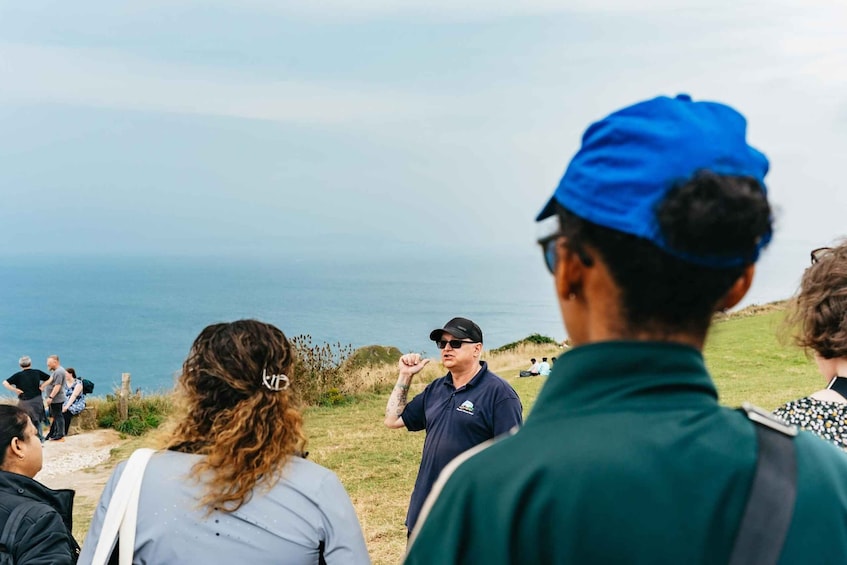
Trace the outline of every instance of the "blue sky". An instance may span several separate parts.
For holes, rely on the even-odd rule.
[[[603,1],[447,1],[275,2],[270,1],[12,2],[0,0],[0,226],[4,255],[153,254],[431,254],[461,251],[496,255],[535,253],[533,217],[556,185],[586,126],[619,107],[660,94],[686,93],[731,104],[748,116],[751,141],[772,159],[769,187],[778,211],[778,234],[765,261],[796,257],[841,235],[847,197],[839,164],[847,149],[847,40],[847,6],[839,0],[737,2]]]

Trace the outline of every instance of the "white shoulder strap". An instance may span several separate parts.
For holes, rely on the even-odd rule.
[[[131,565],[133,558],[138,502],[141,484],[146,466],[150,458],[156,451],[148,448],[142,448],[133,452],[125,466],[122,474],[110,500],[92,561],[92,565],[107,565],[116,541],[120,533],[119,561],[120,565]]]

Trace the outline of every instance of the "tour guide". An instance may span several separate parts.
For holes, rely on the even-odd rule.
[[[809,434],[762,417],[721,406],[700,352],[713,314],[738,303],[751,285],[756,258],[771,238],[772,220],[764,183],[769,161],[746,142],[746,120],[729,106],[680,96],[655,98],[621,110],[590,126],[553,196],[537,218],[557,224],[549,237],[540,240],[569,337],[575,347],[558,359],[524,427],[516,434],[473,450],[449,465],[437,482],[412,536],[406,564],[487,563],[642,563],[646,564],[805,563],[847,563],[847,457],[833,446]]]
[[[435,380],[407,404],[407,396],[412,377],[423,369],[430,360],[422,358],[419,354],[406,354],[399,361],[399,377],[387,404],[384,425],[393,429],[405,427],[410,431],[426,430],[426,434],[421,463],[407,514],[406,525],[410,533],[416,522],[421,508],[441,470],[455,457],[468,449],[508,431],[522,422],[522,408],[518,395],[507,382],[489,370],[486,362],[479,360],[482,350],[483,335],[479,326],[469,319],[458,317],[452,319],[441,329],[432,330],[430,337],[441,351],[442,363],[449,371],[445,376]]]

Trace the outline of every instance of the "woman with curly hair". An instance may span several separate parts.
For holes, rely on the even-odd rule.
[[[303,420],[289,385],[295,385],[293,349],[284,335],[277,327],[253,320],[208,325],[194,341],[176,388],[181,417],[164,450],[152,456],[144,473],[139,498],[134,553],[134,563],[226,563],[353,564],[370,562],[355,511],[337,475],[301,456],[306,440],[302,429]],[[80,563],[91,561],[112,495],[124,467],[120,464],[106,486],[88,532]]]
[[[804,273],[798,293],[792,300],[786,320],[787,326],[796,330],[795,343],[813,352],[818,369],[827,386],[809,396],[789,402],[773,411],[776,415],[791,423],[813,432],[843,449],[847,449],[847,241],[834,248],[822,248],[814,250],[811,255],[812,264]]]

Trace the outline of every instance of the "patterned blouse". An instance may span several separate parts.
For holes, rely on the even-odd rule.
[[[772,412],[790,424],[794,424],[805,430],[811,431],[822,438],[833,443],[842,449],[847,450],[847,404],[837,402],[823,401],[809,397],[806,397],[786,403]]]

